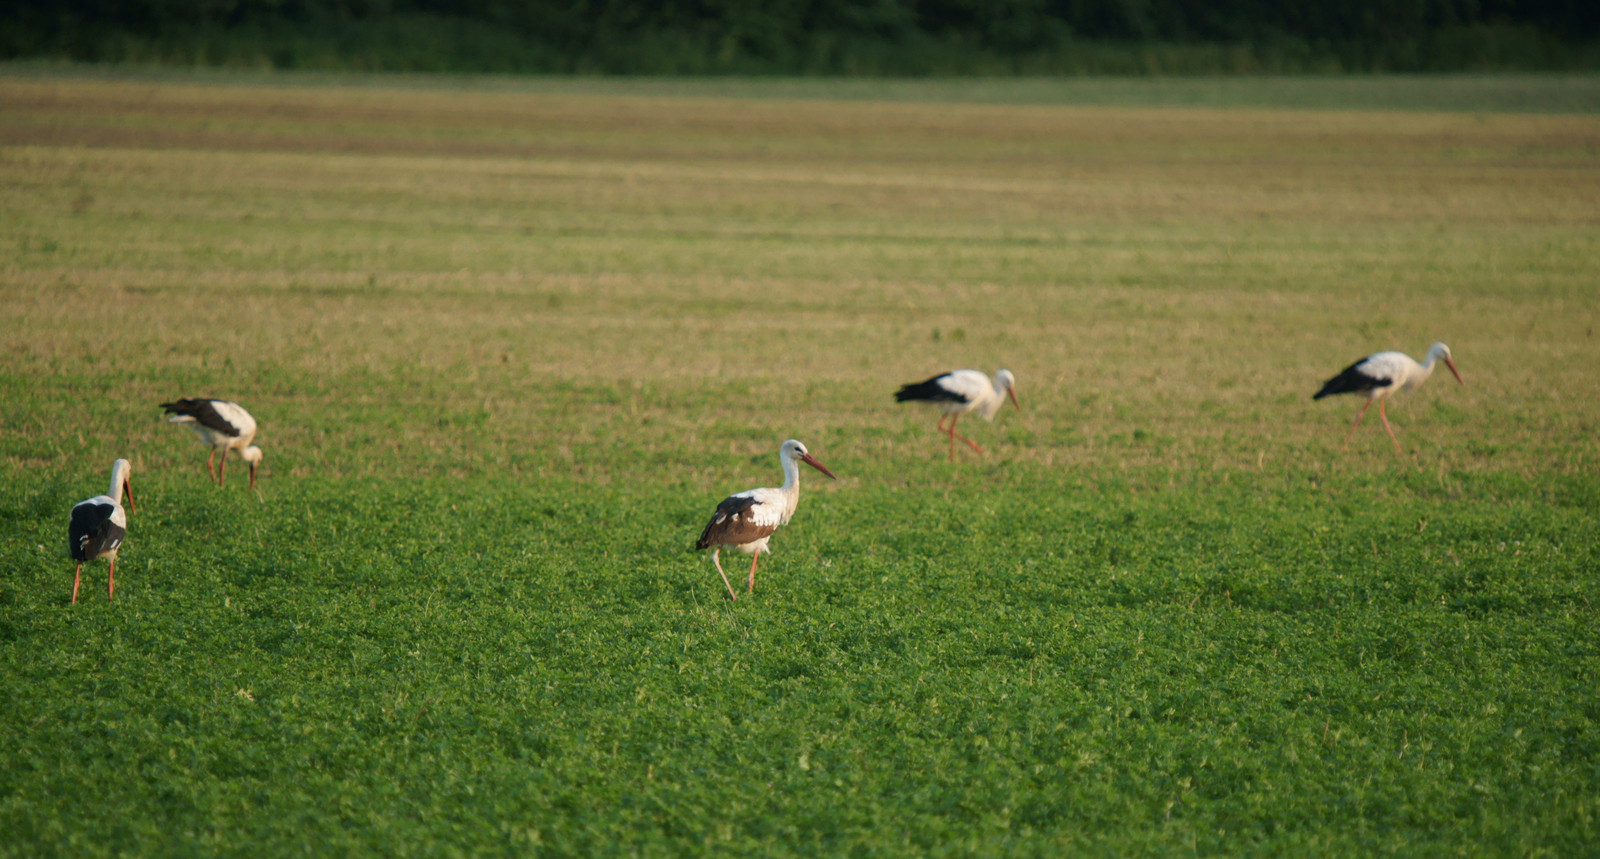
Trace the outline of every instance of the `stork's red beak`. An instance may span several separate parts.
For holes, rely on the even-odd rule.
[[[827,468],[809,454],[801,454],[800,459],[830,478],[837,480],[836,476]]]
[[[1450,357],[1446,356],[1445,355],[1444,360],[1447,366],[1460,384],[1464,385],[1464,381]]]
[[[125,478],[123,488],[123,494],[126,499],[129,513],[135,512],[134,507],[134,503],[131,494],[131,478]]]
[[[1016,409],[1020,411],[1020,405],[1015,394],[1014,389],[1010,388],[1007,388],[1007,394],[1010,400],[1016,408]]]

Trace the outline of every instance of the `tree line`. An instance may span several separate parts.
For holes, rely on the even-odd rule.
[[[0,0],[0,58],[271,67],[419,71],[656,74],[860,74],[873,75],[1436,71],[1583,69],[1600,68],[1600,3],[1595,0],[765,0],[67,0]]]

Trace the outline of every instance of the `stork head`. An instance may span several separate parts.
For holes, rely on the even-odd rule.
[[[1464,385],[1464,381],[1453,362],[1450,348],[1442,342],[1436,342],[1430,346],[1428,354],[1436,357],[1442,359],[1451,372],[1460,384]]]
[[[1020,405],[1014,392],[1015,382],[1015,378],[1011,371],[1005,369],[1001,369],[996,372],[995,377],[996,387],[1003,389],[1015,407],[1020,411]]]
[[[253,491],[255,483],[258,465],[262,459],[262,450],[257,446],[252,445],[247,447],[241,452],[241,456],[249,466],[249,488]]]
[[[780,459],[798,460],[804,462],[832,479],[838,479],[831,471],[810,455],[805,445],[797,440],[790,439],[784,442],[780,450]]]

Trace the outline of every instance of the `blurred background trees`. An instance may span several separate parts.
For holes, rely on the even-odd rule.
[[[0,58],[258,67],[419,71],[649,74],[1000,75],[1559,70],[1600,68],[1600,3],[1595,0],[766,0],[128,0],[0,0]]]

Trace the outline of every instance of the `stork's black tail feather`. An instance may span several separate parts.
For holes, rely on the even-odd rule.
[[[193,416],[202,409],[210,409],[211,398],[183,398],[173,402],[159,404],[168,413],[179,414]]]
[[[202,425],[232,437],[236,437],[240,434],[239,429],[235,427],[218,413],[213,405],[217,400],[210,398],[186,398],[159,405],[169,414],[183,415],[193,418]]]
[[[1312,399],[1317,400],[1330,395],[1365,391],[1387,386],[1391,381],[1387,379],[1376,379],[1363,373],[1358,368],[1366,361],[1364,359],[1350,365],[1335,376],[1327,380]]]
[[[950,374],[942,374],[917,383],[907,384],[902,386],[894,395],[897,402],[916,401],[941,402],[966,402],[967,398],[957,393],[951,391],[938,384],[938,380]]]

